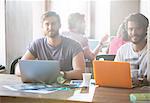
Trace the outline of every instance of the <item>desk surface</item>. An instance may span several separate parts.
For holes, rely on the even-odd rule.
[[[95,90],[94,95],[91,101],[88,97],[86,99],[81,97],[81,98],[76,99],[72,97],[74,95],[74,91],[73,90],[67,91],[58,91],[48,94],[39,94],[23,92],[13,91],[7,89],[3,87],[3,85],[18,84],[22,83],[20,77],[18,77],[14,75],[4,74],[0,74],[0,103],[21,103],[19,102],[25,103],[29,103],[27,102],[34,103],[55,103],[53,102],[59,103],[63,102],[67,103],[86,102],[94,102],[105,103],[109,103],[111,100],[111,103],[129,103],[129,94],[132,93],[136,93],[149,92],[148,88],[141,88],[127,89],[115,88],[97,87]]]

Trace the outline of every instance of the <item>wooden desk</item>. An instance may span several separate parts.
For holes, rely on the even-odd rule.
[[[92,100],[84,99],[79,97],[79,100],[77,100],[73,98],[70,98],[73,96],[74,92],[73,90],[67,91],[59,91],[48,94],[36,94],[32,93],[18,92],[12,91],[7,89],[3,87],[3,85],[16,84],[22,83],[20,78],[14,75],[4,74],[0,74],[0,103],[36,103],[63,103],[61,102],[70,103],[84,102],[105,103],[129,103],[129,95],[130,93],[139,92],[149,92],[150,90],[145,89],[141,88],[127,89],[111,88],[97,87],[95,90],[94,96]]]

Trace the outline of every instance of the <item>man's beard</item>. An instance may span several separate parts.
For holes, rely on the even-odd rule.
[[[145,34],[143,34],[140,36],[137,37],[140,38],[138,41],[133,41],[131,38],[130,41],[134,44],[138,44],[142,42],[143,42],[144,38],[146,41],[146,37],[147,33]]]
[[[59,33],[60,32],[56,32],[52,34],[47,34],[47,36],[51,38],[55,38],[58,37]]]

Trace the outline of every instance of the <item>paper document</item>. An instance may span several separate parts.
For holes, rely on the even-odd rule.
[[[76,89],[75,90],[73,96],[69,97],[68,100],[72,100],[83,101],[91,102],[93,98],[95,92],[95,88],[96,88],[94,79],[92,79],[91,78],[89,87],[85,87],[82,85],[83,81],[81,80],[71,80],[70,84],[77,85],[77,87],[80,87]]]
[[[83,101],[92,102],[95,91],[95,87],[96,88],[94,85],[90,85],[87,89],[86,87],[77,88],[74,92],[73,96],[69,97],[68,100],[72,100]]]
[[[51,86],[52,85],[40,84],[31,84],[33,83],[29,84],[24,83],[24,84],[9,85],[6,85],[2,86],[10,90],[15,91],[29,92],[36,93],[51,93],[55,91],[60,90],[60,88]]]

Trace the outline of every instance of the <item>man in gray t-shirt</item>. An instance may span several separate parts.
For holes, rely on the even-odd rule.
[[[62,43],[56,47],[49,45],[46,37],[41,38],[36,40],[32,42],[30,46],[29,45],[28,49],[34,57],[35,57],[40,60],[59,60],[60,64],[60,67],[62,71],[66,71],[73,70],[72,63],[72,58],[78,54],[80,52],[82,52],[82,49],[80,45],[74,41],[70,39],[60,36],[62,40]]]
[[[28,49],[22,58],[22,60],[31,60],[35,59],[44,60],[59,60],[60,62],[60,64],[61,72],[66,79],[82,79],[82,73],[83,73],[85,68],[84,57],[83,51],[79,43],[78,43],[73,40],[64,37],[59,35],[59,30],[61,26],[59,15],[54,12],[50,12],[50,11],[42,15],[42,27],[45,37],[38,39],[34,41],[29,45]],[[20,75],[20,70],[18,66],[17,65],[15,72],[15,74]]]

